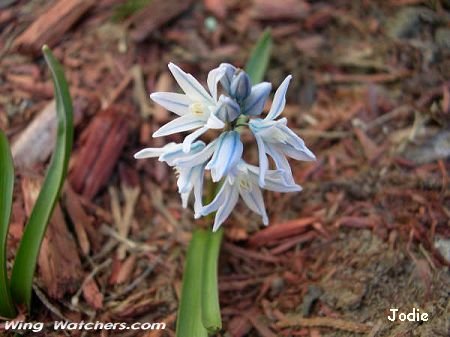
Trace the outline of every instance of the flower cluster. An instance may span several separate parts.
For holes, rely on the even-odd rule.
[[[134,155],[137,159],[157,157],[175,169],[178,174],[177,186],[182,199],[183,207],[187,207],[189,197],[193,190],[195,218],[216,212],[213,230],[217,230],[230,214],[235,206],[240,196],[249,208],[261,216],[264,224],[269,224],[261,189],[282,192],[291,192],[300,191],[301,187],[295,184],[287,157],[308,161],[315,160],[315,156],[305,145],[302,139],[287,127],[287,118],[277,119],[285,108],[285,95],[292,76],[288,75],[276,91],[269,111],[264,118],[260,118],[272,88],[271,83],[263,82],[252,86],[250,78],[244,71],[229,64],[223,64],[209,72],[207,79],[208,91],[190,74],[186,73],[174,64],[170,63],[168,67],[184,93],[157,92],[150,95],[152,100],[179,116],[156,131],[152,136],[159,137],[181,132],[194,131],[185,137],[182,143],[170,143],[161,148],[145,148]],[[259,167],[247,163],[243,158],[243,144],[241,140],[241,133],[245,126],[249,128],[256,141],[259,154]],[[202,198],[204,175],[207,169],[213,181],[222,184],[213,201],[203,206]],[[220,130],[220,136],[206,144],[198,139],[210,129]],[[272,158],[275,165],[275,169],[270,169],[268,155]]]

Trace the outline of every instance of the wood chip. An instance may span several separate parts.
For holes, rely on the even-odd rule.
[[[270,242],[276,241],[283,238],[290,237],[294,235],[304,233],[308,228],[308,226],[312,225],[318,219],[315,217],[307,217],[288,221],[283,223],[277,224],[272,225],[258,232],[249,238],[248,242],[250,246],[259,246],[264,245]]]
[[[69,216],[72,221],[77,237],[81,250],[85,256],[89,254],[90,248],[90,243],[88,239],[88,235],[85,227],[91,227],[93,223],[93,218],[87,215],[82,205],[81,201],[79,197],[73,190],[69,183],[66,183],[64,188],[65,204],[67,212]]]
[[[47,160],[54,148],[56,136],[56,104],[54,100],[45,107],[24,131],[19,136],[12,144],[12,153],[15,165],[22,168],[32,168],[37,163],[43,162]]]
[[[301,0],[286,0],[282,1],[264,0],[254,0],[251,14],[254,18],[258,19],[267,20],[276,20],[295,19],[304,18],[308,14],[310,9],[310,5],[306,2]]]
[[[223,19],[226,17],[227,13],[227,2],[223,0],[204,0],[204,5],[206,9],[212,13],[218,18]]]
[[[156,84],[155,91],[158,92],[166,92],[173,91],[173,83],[172,76],[166,71],[159,76]],[[171,113],[159,104],[154,103],[153,116],[154,121],[160,124],[167,122]]]
[[[83,297],[86,301],[89,304],[95,309],[99,309],[103,308],[103,295],[100,291],[97,284],[94,279],[95,278],[90,278],[84,283],[83,288]]]
[[[263,337],[276,337],[276,335],[272,332],[264,321],[260,318],[261,314],[258,310],[254,309],[247,313],[244,313],[245,316],[251,323],[258,332],[259,335]]]
[[[287,327],[299,326],[312,327],[327,327],[357,333],[366,333],[372,330],[372,326],[371,325],[348,321],[342,319],[338,319],[329,317],[322,317],[306,318],[296,315],[287,315],[284,320],[279,322],[277,325],[282,328]]]
[[[26,128],[19,135],[13,142],[11,149],[15,166],[19,167],[22,169],[33,169],[35,165],[47,161],[54,149],[56,140],[57,120],[56,104],[54,99],[43,108]],[[81,121],[82,117],[82,113],[74,113],[74,125],[77,126]],[[77,103],[78,99],[74,99],[74,105]]]
[[[190,7],[192,0],[181,1],[175,0],[153,0],[147,7],[141,10],[131,17],[128,23],[134,27],[131,31],[131,36],[134,41],[140,42],[144,40],[155,30],[182,13]],[[158,16],[154,14],[158,12]]]
[[[79,19],[95,4],[95,0],[58,0],[52,7],[37,18],[14,42],[14,47],[26,52],[39,53],[43,45],[47,44],[51,47],[58,43],[64,36],[64,35],[72,26]]]
[[[62,299],[66,293],[72,293],[77,289],[82,278],[82,269],[81,264],[74,239],[68,229],[60,206],[57,204],[47,229],[41,248],[38,260],[38,274],[44,288],[50,297],[58,299]],[[41,188],[41,178],[22,177],[22,191],[24,196],[25,206],[28,215],[29,215]]]
[[[93,198],[109,179],[111,175],[127,139],[129,131],[126,114],[116,106],[112,106],[97,115],[91,122],[81,137],[86,140],[81,146],[69,175],[69,179],[75,191],[89,199]]]

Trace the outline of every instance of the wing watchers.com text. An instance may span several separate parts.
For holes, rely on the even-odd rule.
[[[57,321],[49,324],[41,322],[30,322],[8,321],[4,323],[5,331],[26,332],[35,332],[35,333],[43,331],[45,327],[46,331],[52,329],[56,331],[71,330],[91,331],[102,330],[114,330],[118,331],[131,330],[139,330],[143,331],[150,330],[163,330],[166,328],[166,324],[161,322],[152,323],[148,322],[140,322],[130,323],[120,322],[116,323],[108,322],[87,322],[83,321],[79,322]]]

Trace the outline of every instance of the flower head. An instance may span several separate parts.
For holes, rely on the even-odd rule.
[[[191,131],[180,144],[170,143],[161,148],[145,148],[134,155],[138,159],[157,157],[175,169],[178,175],[177,184],[183,203],[183,207],[187,207],[189,197],[194,190],[194,209],[196,218],[216,211],[213,231],[217,230],[232,212],[240,197],[250,209],[261,216],[263,224],[267,225],[269,221],[264,203],[262,189],[280,192],[301,192],[301,187],[295,183],[287,157],[299,160],[315,160],[315,156],[306,146],[302,139],[288,128],[286,118],[277,119],[284,109],[286,101],[285,97],[291,76],[287,76],[275,93],[272,105],[265,118],[258,118],[262,113],[272,87],[271,83],[265,82],[252,85],[250,78],[244,71],[224,62],[209,72],[207,79],[208,90],[191,75],[186,73],[177,66],[170,62],[169,69],[184,93],[159,92],[149,95],[154,101],[179,116],[156,131],[153,137],[166,136],[174,133]],[[242,158],[244,147],[240,134],[244,125],[248,126],[255,138],[259,153],[259,167],[246,163]],[[221,187],[212,202],[207,205],[202,205],[203,179],[208,170],[213,182],[220,183]],[[221,130],[220,135],[207,144],[197,139],[211,129]],[[268,156],[272,157],[276,169],[270,169]]]

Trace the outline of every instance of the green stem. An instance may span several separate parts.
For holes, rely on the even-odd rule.
[[[207,337],[208,333],[202,323],[201,303],[202,293],[202,279],[201,275],[203,266],[204,254],[208,239],[208,234],[203,230],[197,228],[194,232],[188,248],[184,273],[181,297],[176,329],[176,337]]]
[[[15,317],[16,313],[15,307],[13,303],[10,288],[10,283],[7,274],[7,239],[9,228],[9,222],[11,211],[13,196],[14,172],[13,161],[8,141],[6,136],[0,129],[0,213],[1,211],[0,218],[0,316],[11,318]]]
[[[219,298],[218,285],[218,261],[223,233],[223,229],[220,229],[216,232],[208,231],[207,245],[203,259],[203,268],[202,281],[203,285],[202,302],[202,321],[204,326],[210,334],[220,331],[222,327]]]

